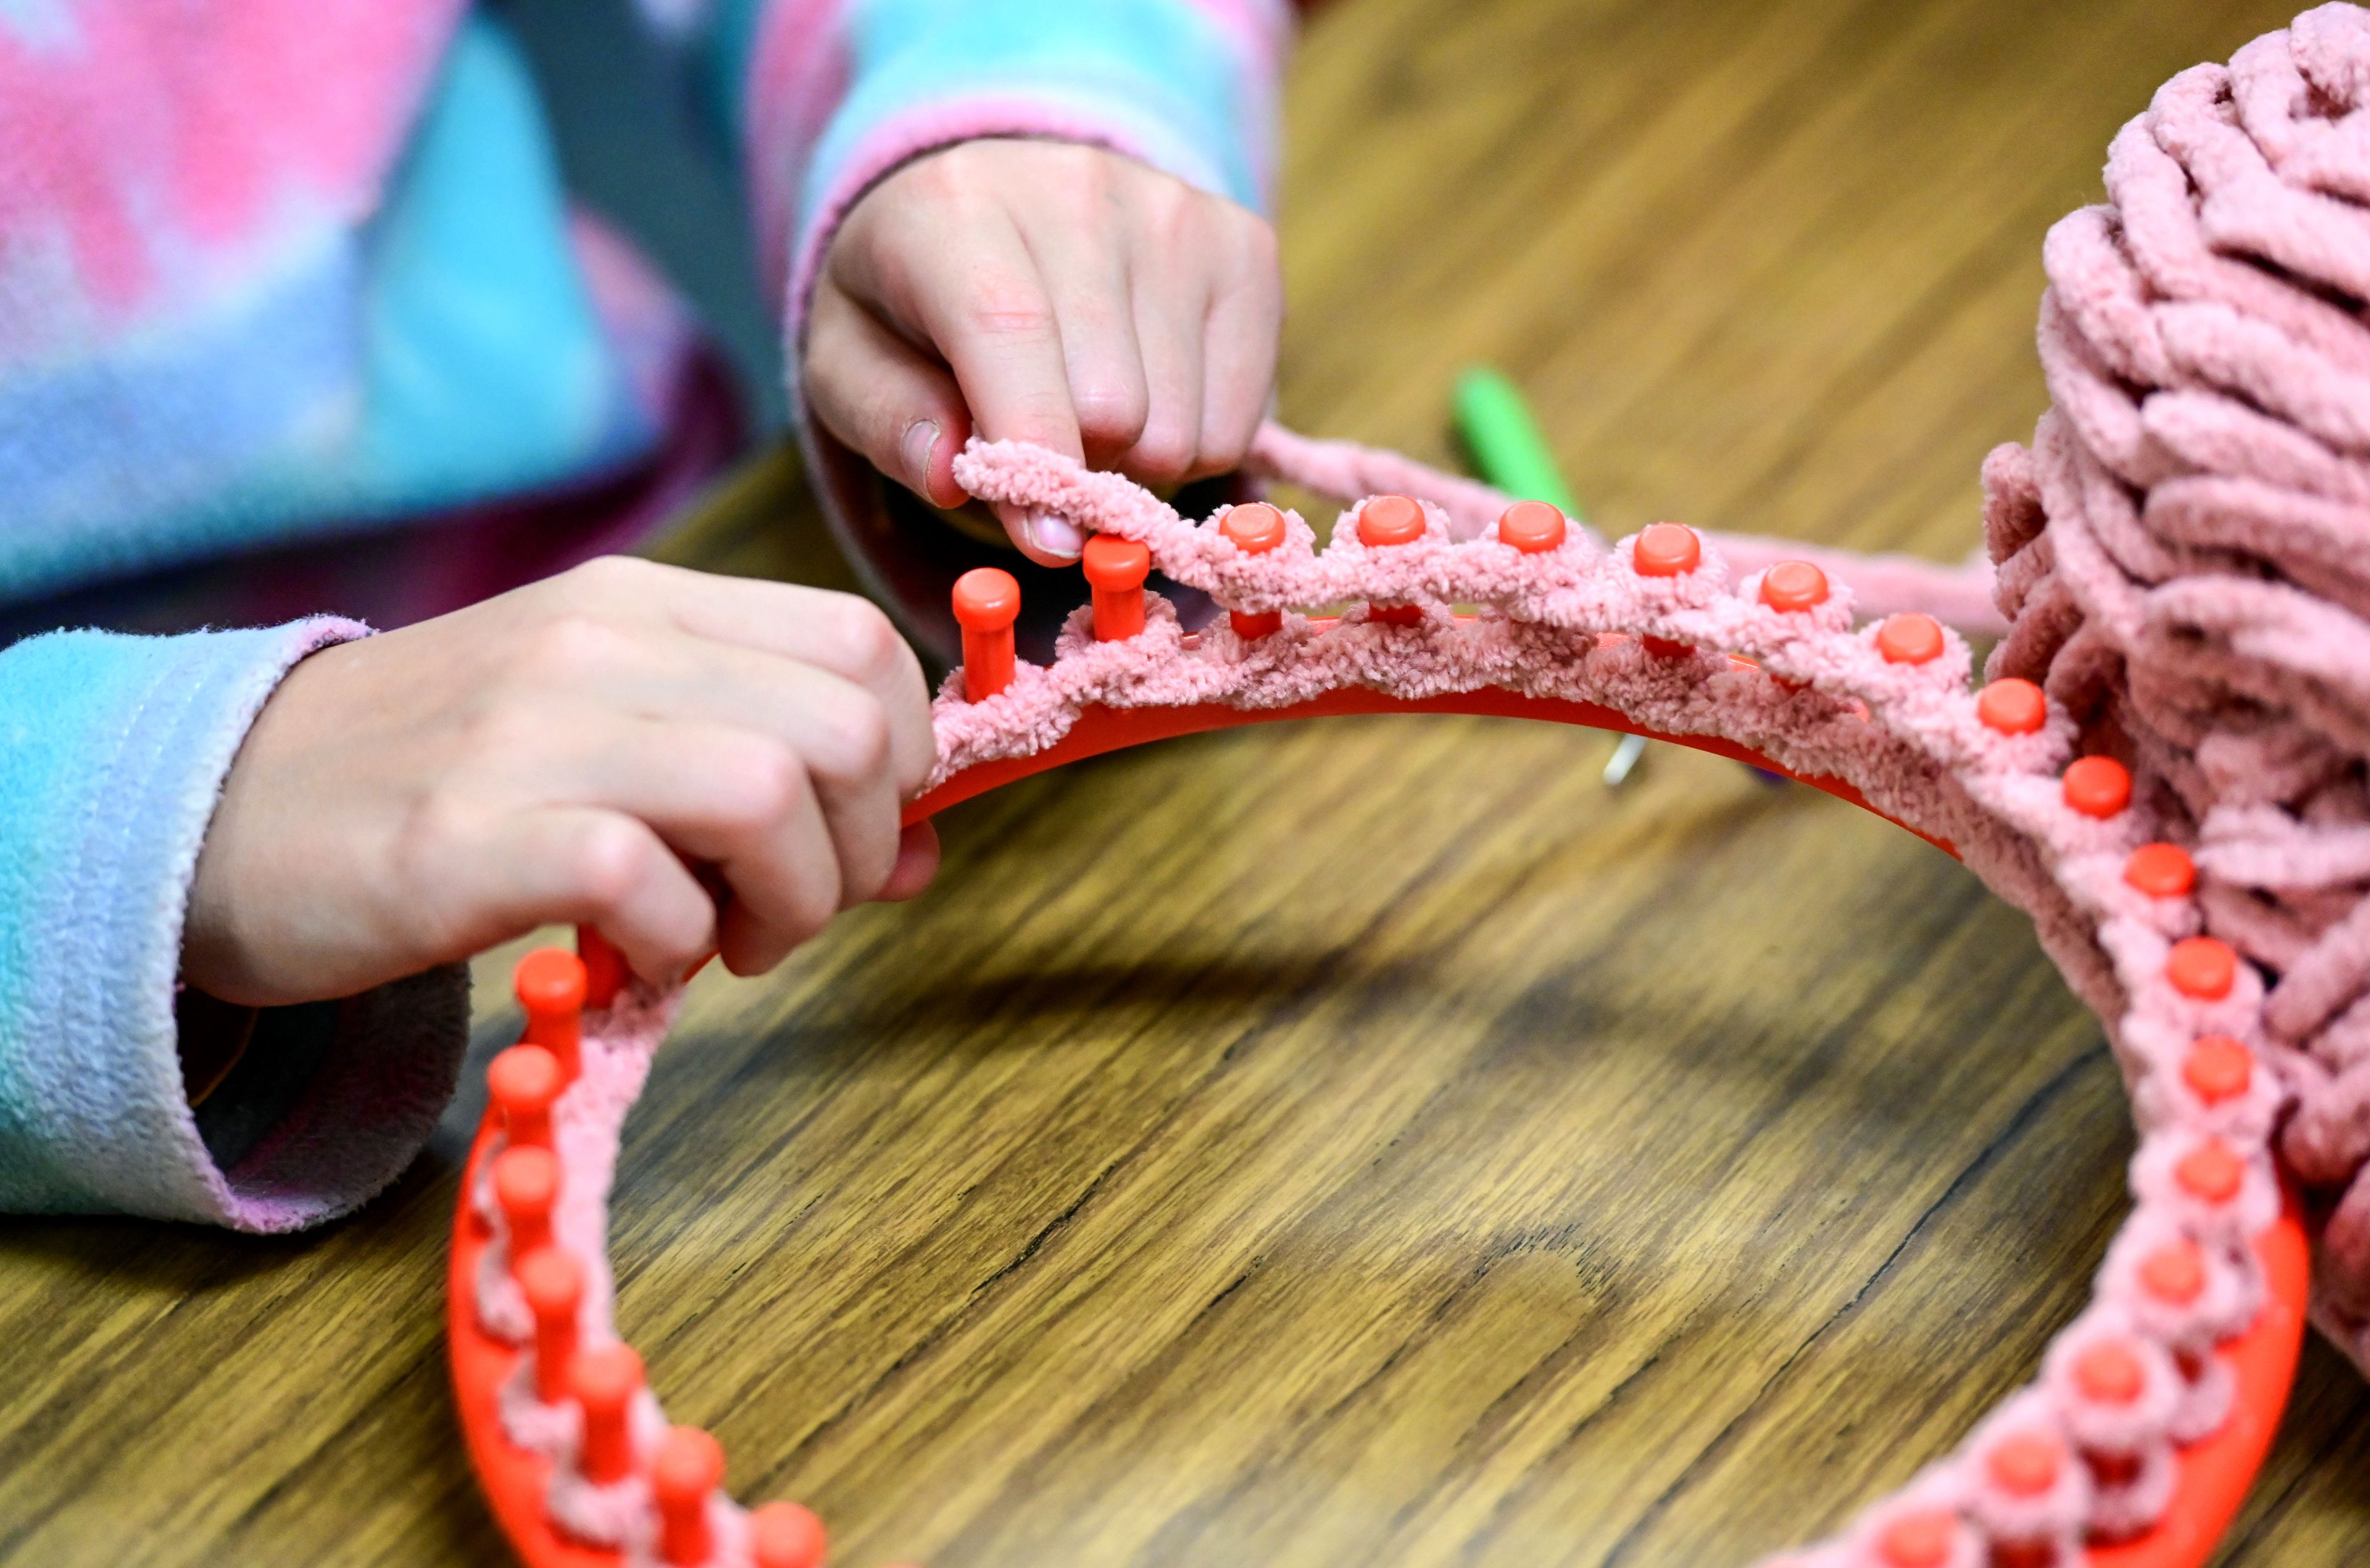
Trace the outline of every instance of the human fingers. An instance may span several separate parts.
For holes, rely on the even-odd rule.
[[[847,902],[869,897],[886,883],[895,864],[900,840],[894,797],[880,790],[846,795],[829,808],[811,768],[795,750],[763,734],[704,721],[641,721],[594,754],[576,760],[583,792],[647,823],[674,850],[696,863],[715,866],[732,895],[718,925],[716,944],[728,967],[739,975],[763,972],[815,933]]]
[[[888,724],[895,788],[904,794],[917,787],[937,761],[927,685],[915,653],[879,608],[858,596],[795,585],[696,572],[646,562],[609,558],[581,566],[546,585],[551,595],[524,658],[568,690],[619,693],[631,687],[638,710],[653,715],[690,710],[730,720],[733,703],[754,704],[754,711],[772,716],[802,694],[813,696],[827,690],[786,670],[770,683],[757,673],[772,668],[730,658],[734,649],[809,666],[869,692]],[[651,620],[707,647],[671,647],[642,631]],[[719,670],[734,672],[739,681],[728,687],[716,681]]]
[[[877,897],[883,901],[903,901],[918,895],[934,878],[940,862],[940,842],[933,823],[924,820],[911,824],[902,830],[895,869]]]
[[[445,844],[433,879],[441,898],[459,913],[460,929],[439,934],[438,951],[476,952],[543,924],[592,925],[620,949],[636,974],[656,985],[673,982],[717,944],[715,904],[684,863],[651,827],[630,814],[581,804],[546,805],[486,818],[478,829],[456,830]]]
[[[1132,196],[1113,184],[1113,159],[1100,157],[1078,163],[1060,189],[1030,205],[1015,208],[1014,222],[1038,269],[1056,319],[1080,444],[1086,461],[1098,467],[1112,464],[1141,438],[1149,411],[1149,395],[1131,273]]]
[[[1202,441],[1208,280],[1203,258],[1173,242],[1180,225],[1174,218],[1154,223],[1136,263],[1133,300],[1149,394],[1149,412],[1136,441],[1118,459],[1119,469],[1144,484],[1159,487],[1181,482],[1195,469]]]
[[[952,459],[970,434],[970,417],[953,376],[826,279],[817,289],[809,315],[802,381],[807,404],[826,430],[932,505],[950,509],[966,499],[952,475]]]
[[[847,768],[834,761],[873,750],[872,727],[884,725],[891,793],[901,796],[917,789],[937,761],[927,683],[916,657],[882,612],[869,601],[851,595],[809,592],[794,601],[794,615],[785,616],[779,597],[750,590],[777,586],[737,579],[711,578],[678,607],[677,624],[728,649],[738,648],[802,667],[842,686],[788,672],[779,674],[776,704],[794,699],[805,705],[793,708],[768,707],[831,746],[821,757],[831,778],[847,777]],[[757,666],[730,659],[758,690]],[[872,715],[862,714],[847,700],[859,693],[871,699]]]
[[[579,582],[533,616],[467,743],[469,787],[500,797],[578,801],[630,812],[691,857],[720,864],[756,918],[729,922],[727,961],[765,967],[813,933],[843,902],[871,898],[896,864],[900,800],[929,771],[935,751],[917,665],[875,611],[857,599],[624,566]],[[762,607],[778,615],[787,601],[857,627],[877,627],[877,653],[869,661],[846,657],[844,634],[822,638],[841,663],[871,676],[873,686],[799,659],[696,632],[719,616]],[[610,601],[622,585],[646,590],[634,612]]]
[[[651,719],[700,720],[759,732],[803,759],[834,818],[860,799],[875,813],[894,814],[902,800],[915,790],[934,762],[935,736],[918,687],[894,704],[884,703],[871,687],[812,665],[720,643],[686,641],[678,658],[657,658],[641,672],[619,678],[611,690],[614,700]]]
[[[1200,451],[1195,464],[1198,473],[1228,473],[1242,465],[1272,395],[1283,313],[1282,283],[1272,228],[1254,214],[1231,208],[1226,237],[1217,249],[1221,270],[1211,298],[1205,327]]]
[[[990,441],[1024,440],[1083,461],[1084,453],[1057,315],[1032,256],[993,191],[963,188],[961,172],[975,165],[961,147],[926,160],[896,176],[909,199],[860,204],[834,251],[834,275],[851,297],[938,353],[950,368],[979,436]],[[1077,558],[1084,536],[1067,521],[998,508],[998,515],[1022,553],[1043,565],[1064,565]]]

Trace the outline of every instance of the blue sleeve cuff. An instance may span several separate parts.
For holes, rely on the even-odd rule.
[[[1097,120],[1182,178],[1255,208],[1263,203],[1264,177],[1252,163],[1248,128],[1273,111],[1237,48],[1205,13],[1183,0],[864,0],[849,19],[855,77],[811,160],[800,213],[810,217],[851,155],[883,125],[914,110],[995,100],[1040,102],[1064,118]]]
[[[352,1208],[395,1179],[424,1142],[456,1079],[467,1025],[466,969],[443,969],[330,1005],[305,1070],[289,1090],[285,1113],[247,1137],[227,1170],[214,1161],[184,1093],[174,1007],[184,915],[194,865],[224,778],[253,719],[285,672],[307,653],[366,631],[353,623],[319,618],[276,628],[150,638],[86,631],[52,633],[0,652],[0,1209],[20,1212],[124,1212],[274,1231],[300,1228]]]

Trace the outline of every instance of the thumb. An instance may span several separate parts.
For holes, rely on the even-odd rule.
[[[952,476],[953,457],[972,434],[969,415],[952,375],[825,280],[816,291],[809,319],[802,381],[807,404],[825,430],[935,507],[956,508],[968,498]]]

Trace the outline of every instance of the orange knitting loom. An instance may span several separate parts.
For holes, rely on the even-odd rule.
[[[500,1526],[528,1568],[818,1568],[825,1542],[820,1524],[802,1507],[780,1503],[742,1516],[718,1494],[722,1456],[708,1435],[684,1426],[660,1432],[629,1350],[579,1344],[579,1312],[592,1259],[574,1256],[554,1224],[567,1141],[560,1094],[589,1068],[602,1018],[627,977],[616,952],[590,931],[579,934],[582,959],[546,950],[522,962],[517,985],[529,1019],[525,1040],[494,1062],[489,1106],[468,1159],[453,1235],[447,1330],[458,1408],[472,1459]],[[2236,1514],[2266,1453],[2289,1392],[2306,1322],[2308,1252],[2294,1188],[2282,1185],[2276,1216],[2250,1242],[2263,1290],[2249,1322],[2211,1351],[2232,1396],[2214,1429],[2177,1448],[2171,1497],[2143,1533],[2090,1544],[2078,1555],[2093,1568],[2201,1568]],[[944,779],[907,808],[909,823],[1018,778],[1115,750],[1230,726],[1356,714],[1444,713],[1531,718],[1650,736],[1781,773],[1874,812],[1860,792],[1840,778],[1796,774],[1776,760],[1718,736],[1658,733],[1609,706],[1489,688],[1409,700],[1354,686],[1281,707],[1243,709],[1214,702],[1159,707],[1086,706],[1058,741],[1030,753],[978,762]],[[1016,678],[1010,633],[1018,592],[1003,573],[975,573],[955,597],[968,655],[961,700],[989,702]],[[1949,1507],[1897,1509],[1854,1558],[1891,1568],[1952,1568],[1960,1518]],[[2103,1476],[2111,1459],[2032,1436],[1995,1444],[1985,1457],[1991,1481],[2009,1494],[2041,1494],[2064,1482],[2064,1467],[2087,1463]],[[622,1545],[591,1545],[553,1523],[555,1479],[564,1461],[633,1505]],[[1142,552],[1096,563],[1094,625],[1132,639],[1145,626]],[[2104,1339],[2072,1362],[2075,1383],[2106,1403],[2137,1396],[2144,1370],[2134,1348]],[[2128,803],[2129,777],[2087,758],[2065,769],[2065,801],[2084,817],[2111,818]],[[2197,1042],[2188,1077],[2208,1097],[2244,1091],[2250,1059],[2237,1043],[2214,1036]],[[2132,853],[2123,878],[2150,897],[2185,897],[2192,873],[2183,853],[2155,843]],[[2228,1199],[2238,1192],[2244,1168],[2220,1143],[2206,1140],[2179,1168],[2187,1192]],[[2215,943],[2176,943],[2165,967],[2171,986],[2194,996],[2228,989]],[[2019,684],[1993,687],[1971,699],[1987,725],[2004,733],[2039,727],[2038,694]],[[2143,1288],[2178,1298],[2202,1288],[2192,1249],[2159,1251],[2142,1266]],[[517,1440],[504,1403],[565,1413],[575,1423],[548,1452]],[[1639,573],[1693,570],[1692,540],[1660,535],[1633,552]],[[500,1248],[523,1310],[507,1335],[489,1328],[486,1282],[504,1275]],[[1887,624],[1875,644],[1888,660],[1930,658],[1926,627]],[[1274,635],[1273,619],[1247,615],[1236,635]],[[1775,593],[1824,593],[1824,586],[1780,578]],[[1311,621],[1306,635],[1322,638],[1343,623]],[[1373,616],[1415,637],[1421,625]]]

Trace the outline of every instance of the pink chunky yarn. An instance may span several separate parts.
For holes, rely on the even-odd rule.
[[[2263,1011],[2273,1054],[2299,1103],[2279,1142],[2288,1164],[2327,1210],[2316,1275],[2318,1320],[2360,1365],[2370,1362],[2370,11],[2327,4],[2217,64],[2181,73],[2114,139],[2105,174],[2110,203],[2073,213],[2049,235],[2039,345],[2054,401],[2029,448],[2003,446],[1986,463],[1986,534],[2010,628],[1987,673],[2034,679],[2083,727],[2084,750],[2123,757],[2170,836],[2194,846],[2207,926],[2275,977]]]

